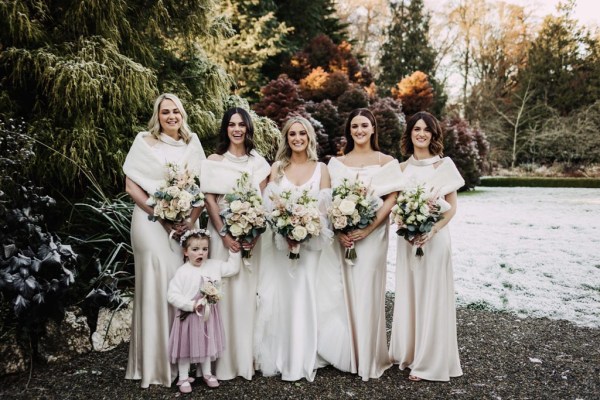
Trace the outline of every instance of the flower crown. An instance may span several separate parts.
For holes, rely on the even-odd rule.
[[[209,231],[205,229],[195,229],[191,230],[187,230],[180,238],[180,245],[183,246],[183,245],[188,238],[192,236],[197,235],[201,237],[206,237],[210,238],[210,236],[211,236]]]

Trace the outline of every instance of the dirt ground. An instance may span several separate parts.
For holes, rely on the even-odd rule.
[[[262,377],[259,372],[251,382],[240,378],[222,382],[219,389],[209,389],[199,381],[193,383],[193,392],[189,395],[180,395],[175,384],[170,388],[154,386],[142,390],[136,382],[124,380],[124,375],[127,358],[127,344],[122,345],[111,351],[103,353],[93,352],[60,365],[35,365],[30,378],[29,372],[0,377],[0,398],[7,399],[163,399],[184,397],[191,398],[231,399],[384,399],[392,398],[415,399],[600,399],[600,330],[578,327],[568,322],[543,319],[521,319],[509,314],[477,310],[459,309],[457,315],[459,348],[464,375],[449,382],[412,382],[407,379],[408,371],[401,371],[395,366],[386,371],[382,378],[363,382],[358,376],[338,371],[331,367],[320,369],[314,381],[283,382],[276,377]],[[388,303],[388,318],[391,310]]]

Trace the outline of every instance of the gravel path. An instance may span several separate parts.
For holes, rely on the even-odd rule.
[[[578,327],[568,322],[545,319],[520,319],[510,314],[479,310],[459,309],[457,315],[459,345],[464,377],[452,379],[449,383],[429,382],[410,382],[407,378],[408,372],[392,367],[381,378],[364,382],[355,375],[340,372],[330,367],[319,370],[314,381],[284,382],[274,377],[266,378],[259,375],[250,382],[239,378],[221,383],[221,388],[210,390],[202,383],[196,381],[192,395],[181,396],[175,386],[168,388],[152,386],[148,389],[140,389],[136,383],[123,379],[127,358],[127,344],[105,353],[90,353],[64,364],[54,365],[36,365],[28,386],[29,372],[0,377],[0,398],[6,399],[163,399],[183,397],[192,398],[231,399],[378,399],[394,398],[415,399],[596,399],[600,398],[600,329]],[[388,301],[388,318],[390,315],[391,301]]]

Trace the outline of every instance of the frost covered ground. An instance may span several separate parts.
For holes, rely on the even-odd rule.
[[[455,284],[458,304],[463,306],[510,311],[522,316],[543,317],[568,320],[580,326],[600,327],[600,190],[567,188],[490,188],[482,187],[473,192],[460,194],[457,214],[451,223]],[[394,274],[396,248],[394,226],[392,226],[388,263],[387,289],[393,291],[395,286]]]

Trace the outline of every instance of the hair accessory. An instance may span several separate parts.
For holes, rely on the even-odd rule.
[[[180,238],[180,245],[182,246],[189,237],[193,236],[206,237],[210,238],[210,236],[211,236],[209,231],[205,229],[194,229],[192,230],[187,230]]]

